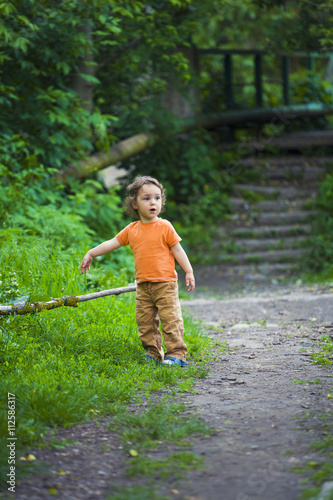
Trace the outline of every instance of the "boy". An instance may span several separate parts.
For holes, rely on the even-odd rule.
[[[186,366],[186,359],[187,347],[183,340],[184,327],[178,295],[177,274],[175,268],[175,258],[186,273],[186,283],[189,292],[195,289],[195,281],[193,271],[189,259],[180,244],[181,239],[177,234],[170,222],[158,217],[165,204],[165,195],[163,187],[156,179],[148,176],[138,177],[127,187],[128,195],[124,203],[128,212],[140,219],[128,225],[112,239],[107,241],[88,251],[81,263],[81,272],[85,273],[90,267],[93,258],[111,252],[124,245],[129,244],[134,255],[135,267],[135,276],[137,285],[136,298],[136,318],[140,339],[145,350],[147,359],[161,361],[167,365]],[[160,321],[167,353],[163,362],[164,352],[162,346],[162,338],[159,328]]]

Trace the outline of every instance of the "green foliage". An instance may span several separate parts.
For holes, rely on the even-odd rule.
[[[2,146],[0,145],[0,153],[5,162],[0,165],[0,195],[2,202],[0,209],[0,228],[1,241],[11,240],[16,233],[18,240],[14,246],[15,250],[20,251],[20,244],[25,250],[39,238],[40,247],[54,246],[59,254],[64,250],[69,250],[69,255],[80,252],[82,257],[87,250],[102,240],[111,239],[124,225],[126,220],[121,207],[122,203],[117,186],[106,191],[100,183],[89,179],[83,183],[72,181],[66,190],[54,176],[54,169],[48,168],[38,162],[35,156],[29,154],[26,142],[17,137],[12,140],[8,136],[8,143],[4,135]],[[110,270],[116,271],[126,267],[132,268],[132,258],[129,253],[129,249],[121,249],[110,261]],[[23,235],[29,237],[25,241]]]
[[[196,130],[183,137],[178,136],[167,139],[161,144],[156,145],[138,157],[135,163],[135,168],[132,172],[132,176],[139,175],[143,173],[158,178],[166,189],[168,199],[175,203],[181,203],[185,204],[193,202],[201,195],[205,192],[204,186],[210,182],[212,173],[219,167],[219,157],[214,147],[214,140],[205,130]],[[177,120],[173,119],[168,123],[171,127],[176,125]]]
[[[307,260],[307,268],[304,273],[315,272],[317,277],[327,280],[333,277],[333,236],[333,212],[332,207],[333,185],[333,173],[327,173],[325,180],[321,183],[316,203],[318,212],[315,223],[313,226],[313,235],[311,239],[311,252]],[[327,165],[328,172],[331,166]]]
[[[319,346],[322,350],[318,353],[314,353],[311,355],[312,359],[315,364],[326,365],[331,365],[333,362],[333,340],[327,335],[325,335],[320,338]]]
[[[129,3],[125,0],[120,2],[95,0],[89,3],[76,0],[61,2],[50,2],[22,0],[1,4],[0,32],[2,36],[0,102],[2,111],[0,121],[0,132],[23,140],[28,139],[27,147],[30,155],[34,155],[45,165],[60,168],[98,149],[106,149],[115,139],[114,126],[118,127],[117,135],[133,133],[138,126],[145,129],[144,122],[154,108],[144,107],[147,100],[151,103],[153,96],[165,90],[168,72],[175,71],[185,83],[190,78],[187,59],[179,48],[187,40],[195,22],[196,12],[188,8],[192,2],[152,1],[148,7],[138,0]],[[93,112],[89,110],[89,101],[94,99]]]
[[[173,221],[175,229],[181,235],[184,240],[184,247],[193,263],[207,263],[211,258],[208,251],[212,238],[216,235],[218,225],[223,223],[223,221],[231,210],[229,198],[225,193],[221,193],[220,190],[213,188],[205,183],[206,194],[197,196],[192,202],[175,205],[167,209],[167,213]]]
[[[320,104],[324,104],[328,106],[332,106],[333,100],[332,85],[330,81],[326,80],[324,72],[326,69],[325,67],[321,69],[310,71],[304,68],[299,69],[299,70],[291,75],[291,101],[293,105],[304,104],[312,104],[316,103]],[[291,127],[294,130],[310,130],[331,129],[331,117],[327,116],[326,117],[308,118],[304,118],[301,120],[292,120]]]
[[[325,180],[321,183],[320,190],[317,201],[318,208],[326,214],[331,217],[333,217],[333,208],[332,204],[333,194],[333,173],[328,173]]]
[[[332,90],[332,86],[330,81],[324,79],[320,72],[310,71],[303,68],[292,74],[291,78],[292,84],[292,100],[293,104],[322,103],[329,105],[332,104],[333,97]]]

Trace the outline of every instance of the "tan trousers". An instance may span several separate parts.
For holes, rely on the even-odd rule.
[[[136,299],[136,319],[139,331],[139,336],[146,353],[159,360],[163,360],[164,356],[164,352],[162,346],[162,336],[158,325],[161,324],[165,346],[167,350],[165,356],[172,356],[186,362],[187,347],[183,340],[184,330],[180,304],[178,294],[178,284],[175,280],[168,282],[145,282],[137,284]]]

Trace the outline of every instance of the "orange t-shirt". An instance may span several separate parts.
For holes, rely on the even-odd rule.
[[[135,264],[135,278],[138,283],[145,281],[158,282],[173,281],[177,281],[177,273],[175,269],[175,260],[170,248],[176,244],[181,240],[170,222],[159,217],[158,220],[150,223],[143,223],[140,221],[133,222],[127,226],[120,232],[116,236],[120,244],[124,246],[129,244],[134,256]]]

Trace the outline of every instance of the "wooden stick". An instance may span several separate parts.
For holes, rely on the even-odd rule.
[[[20,314],[21,315],[30,313],[39,312],[42,310],[48,310],[57,308],[63,306],[77,307],[78,302],[83,302],[107,296],[136,291],[136,285],[131,286],[116,288],[79,296],[64,296],[61,298],[56,298],[46,302],[36,302],[31,304],[28,302],[17,302],[10,306],[0,306],[0,315]]]
[[[89,294],[78,296],[77,295],[78,301],[79,302],[83,302],[106,296],[114,295],[118,295],[122,293],[133,292],[131,291],[136,291],[136,285],[124,287],[106,290]]]

